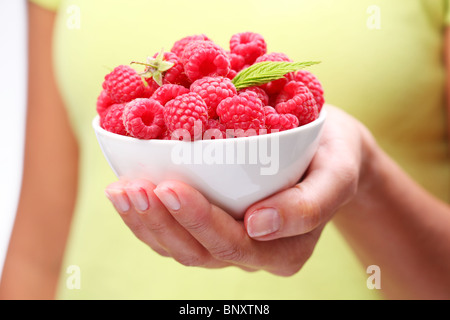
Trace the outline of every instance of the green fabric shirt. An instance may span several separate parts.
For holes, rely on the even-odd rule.
[[[122,0],[34,0],[48,8],[58,10],[54,39],[54,54],[57,77],[81,150],[79,195],[59,288],[59,299],[356,299],[380,299],[379,291],[367,289],[366,265],[360,264],[332,223],[327,226],[312,256],[300,272],[293,277],[283,278],[263,272],[248,273],[233,267],[219,270],[185,267],[170,259],[160,257],[132,235],[104,195],[104,188],[116,179],[103,156],[91,127],[91,121],[95,114],[95,104],[105,74],[118,65],[144,59],[164,48],[169,51],[175,41],[187,35],[205,33],[218,44],[227,47],[232,34],[245,31],[262,33],[268,44],[268,51],[284,52],[295,61],[320,60],[321,64],[310,69],[323,83],[327,102],[338,106],[355,116],[373,132],[379,143],[398,163],[422,185],[436,196],[449,202],[450,172],[447,151],[444,94],[445,70],[443,64],[443,32],[447,19],[448,0],[377,0],[337,0],[280,0],[276,1],[246,0],[211,1],[207,0],[126,1]],[[70,266],[80,267],[81,288],[74,289],[66,282],[72,279]]]

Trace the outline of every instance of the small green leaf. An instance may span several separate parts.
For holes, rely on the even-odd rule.
[[[312,61],[308,62],[291,62],[269,61],[263,62],[257,63],[245,69],[238,73],[232,81],[238,91],[239,90],[249,87],[262,85],[269,82],[283,78],[288,73],[297,71],[306,67],[314,65],[321,63]]]

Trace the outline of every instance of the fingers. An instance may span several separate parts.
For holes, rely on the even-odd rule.
[[[142,221],[133,209],[132,204],[125,190],[127,182],[123,181],[118,181],[109,185],[105,190],[106,195],[120,215],[125,224],[127,225],[137,238],[147,244],[155,251],[161,255],[166,256],[170,256],[158,243],[147,229]]]
[[[249,271],[263,269],[275,274],[286,276],[291,275],[298,271],[311,253],[319,233],[313,232],[303,236],[279,239],[272,241],[257,241],[249,237],[241,221],[237,221],[231,216],[219,208],[211,204],[197,191],[191,187],[180,182],[170,181],[161,183],[157,188],[147,181],[134,181],[132,182],[117,182],[107,188],[107,193],[113,200],[124,221],[137,236],[156,251],[172,257],[179,262],[188,266],[200,266],[212,268],[223,267],[233,265]],[[122,212],[128,207],[128,211]]]
[[[211,254],[221,260],[231,260],[238,261],[240,257],[234,256],[233,250],[227,248],[234,248],[234,242],[239,241],[245,241],[245,230],[230,216],[209,203],[198,191],[182,183],[173,181],[169,181],[161,184],[155,189],[155,193],[178,222],[201,243],[206,247]]]
[[[249,238],[241,222],[237,221],[231,216],[219,208],[210,204],[206,198],[196,190],[189,186],[180,182],[172,181],[162,182],[155,190],[155,193],[180,225],[184,228],[200,243],[206,248],[213,258],[219,261],[225,261],[242,267],[253,268],[260,268],[269,264],[269,260],[274,259],[274,250],[271,248],[263,248],[262,244]]]
[[[108,195],[113,198],[116,208],[121,214],[122,218],[126,224],[133,232],[137,237],[147,244],[154,250],[163,255],[172,257],[183,265],[191,266],[191,265],[211,267],[218,267],[219,265],[210,255],[206,249],[187,231],[173,218],[155,194],[154,192],[155,186],[150,182],[146,180],[136,180],[125,182],[115,182],[106,189]],[[219,266],[225,266],[221,262]]]
[[[250,270],[261,269],[280,275],[290,275],[298,271],[311,254],[325,224],[331,219],[334,212],[354,196],[357,188],[363,161],[360,137],[357,126],[351,126],[343,114],[335,113],[332,121],[325,125],[319,147],[302,182],[292,188],[288,189],[255,204],[247,210],[243,222],[237,221],[231,216],[219,208],[213,205],[195,189],[181,182],[167,181],[160,184],[156,187],[147,181],[117,182],[109,187],[107,193],[125,222],[136,235],[156,251],[173,257],[182,264],[211,267],[219,267],[234,265]]]

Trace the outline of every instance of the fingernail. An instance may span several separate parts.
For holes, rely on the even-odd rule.
[[[139,189],[133,189],[127,190],[127,194],[134,207],[135,207],[137,211],[143,212],[149,209],[149,204],[147,195],[145,191],[141,188]]]
[[[129,201],[127,197],[124,193],[123,191],[119,191],[105,190],[105,193],[108,198],[121,213],[124,213],[130,210],[130,205]]]
[[[180,202],[178,198],[178,197],[174,191],[168,188],[164,187],[158,187],[153,191],[156,195],[166,207],[168,209],[172,211],[176,211],[180,210],[181,206]]]
[[[267,208],[261,209],[256,211],[252,213],[248,220],[247,227],[248,234],[252,237],[259,237],[267,235],[275,232],[279,230],[281,226],[280,216],[277,210],[273,208]]]

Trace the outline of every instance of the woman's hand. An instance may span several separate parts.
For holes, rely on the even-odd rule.
[[[193,188],[183,183],[175,181],[167,181],[156,186],[146,180],[118,181],[107,187],[106,193],[127,225],[137,237],[163,256],[170,256],[184,265],[214,268],[234,265],[247,270],[264,270],[279,275],[288,276],[297,273],[311,255],[323,228],[338,209],[352,199],[363,184],[368,154],[372,141],[371,137],[360,123],[345,113],[331,106],[324,106],[329,110],[319,148],[309,168],[301,182],[291,188],[280,192],[251,206],[247,211],[243,221],[237,221],[221,209],[209,203],[205,197]]]

